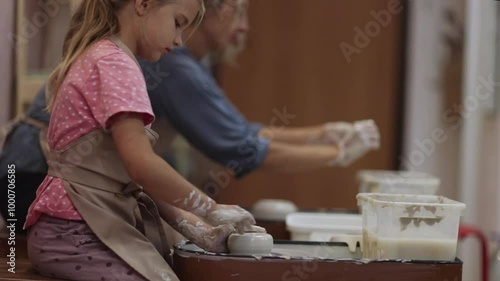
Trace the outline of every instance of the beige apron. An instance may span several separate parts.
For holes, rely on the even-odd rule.
[[[102,131],[93,131],[61,151],[51,151],[48,162],[49,168],[48,174],[63,179],[65,189],[72,202],[85,221],[100,240],[139,273],[149,280],[178,280],[166,260],[170,259],[170,251],[156,206],[150,197],[142,191],[142,188],[133,182],[128,175],[110,133]],[[156,141],[157,135],[151,130],[146,128],[149,137],[152,142]],[[136,207],[141,210],[142,222],[136,215]]]
[[[148,280],[155,281],[178,280],[170,266],[171,260],[170,249],[162,226],[162,222],[155,204],[151,198],[143,192],[141,187],[136,184],[130,179],[114,143],[111,133],[99,130],[84,136],[61,151],[51,151],[48,157],[49,175],[63,179],[65,189],[72,202],[82,217],[99,239],[135,270]],[[137,61],[128,48],[118,38],[109,38],[125,52],[139,65]],[[153,130],[145,128],[152,145],[158,140],[158,136]],[[137,214],[138,207],[141,219]]]

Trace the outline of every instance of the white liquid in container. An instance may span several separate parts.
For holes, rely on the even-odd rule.
[[[444,260],[453,261],[456,256],[457,241],[453,239],[436,239],[398,238],[392,238],[378,237],[370,231],[365,231],[363,238],[363,258],[376,259],[396,259],[419,260]]]

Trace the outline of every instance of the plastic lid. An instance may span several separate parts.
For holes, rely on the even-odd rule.
[[[377,170],[363,170],[357,173],[357,178],[358,182],[376,183],[380,184],[399,185],[431,185],[435,186],[440,184],[439,178],[427,173],[412,171],[399,171]]]
[[[359,193],[356,197],[358,200],[358,207],[364,202],[373,203],[380,205],[384,204],[388,204],[391,206],[401,207],[405,207],[417,205],[425,207],[444,207],[448,209],[454,209],[462,211],[466,208],[466,204],[456,201],[452,200],[442,196],[426,195],[391,194],[363,193]]]

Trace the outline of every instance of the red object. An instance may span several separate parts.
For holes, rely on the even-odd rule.
[[[488,276],[489,272],[488,255],[488,242],[486,237],[481,231],[481,230],[474,226],[461,224],[459,227],[459,232],[458,236],[460,240],[471,236],[475,236],[479,241],[481,245],[481,250],[482,272],[482,281],[488,281],[489,277]]]

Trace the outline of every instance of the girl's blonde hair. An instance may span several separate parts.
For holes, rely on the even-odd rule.
[[[100,40],[106,38],[116,35],[120,32],[120,28],[117,13],[128,4],[131,0],[83,0],[76,10],[70,22],[69,29],[64,40],[62,54],[62,61],[50,75],[48,79],[46,95],[47,95],[47,110],[51,112],[59,89],[64,79],[75,60],[87,50],[91,45]],[[196,25],[202,20],[205,10],[202,0],[200,0],[200,10],[197,16]],[[161,5],[179,0],[157,0]]]

